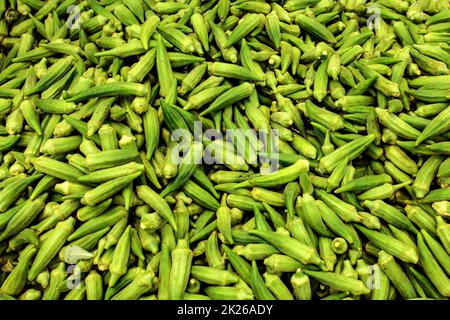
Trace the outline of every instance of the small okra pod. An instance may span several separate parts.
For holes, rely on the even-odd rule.
[[[217,238],[217,232],[213,231],[208,238],[207,245],[205,253],[206,257],[206,260],[209,266],[215,268],[220,269],[224,269],[225,267],[225,261],[220,251]]]
[[[59,287],[61,283],[65,280],[67,276],[66,267],[64,262],[59,262],[56,266],[50,273],[50,278],[49,285],[46,287],[42,296],[42,300],[58,300],[60,296],[61,292],[58,287]]]
[[[122,275],[126,274],[129,256],[131,249],[131,245],[130,234],[131,226],[128,226],[122,234],[114,250],[114,253],[112,261],[109,267],[109,271],[111,272],[111,276],[109,280],[108,286],[112,288]]]
[[[357,196],[358,199],[362,201],[369,200],[380,200],[387,199],[392,197],[396,191],[410,184],[409,180],[408,182],[401,183],[396,185],[391,185],[393,184],[386,183],[380,186],[373,188],[362,193]]]
[[[42,144],[40,148],[40,152],[45,154],[52,155],[62,154],[77,151],[82,141],[82,137],[77,135],[75,136],[48,139],[45,143]]]
[[[258,244],[254,243],[256,244],[249,244],[245,246],[237,248],[236,249],[236,253],[241,256],[245,257],[248,260],[263,260],[273,254],[279,253],[279,251],[274,247],[268,244]]]
[[[32,288],[27,290],[18,297],[18,300],[40,300],[41,296],[41,291],[40,291],[37,289]]]
[[[93,218],[101,214],[106,211],[111,204],[112,203],[112,199],[108,199],[98,204],[94,207],[86,206],[82,208],[80,208],[77,212],[77,219],[83,222]]]
[[[123,206],[117,206],[96,217],[92,218],[85,222],[76,230],[67,237],[69,241],[75,240],[82,237],[86,235],[100,230],[106,227],[112,226],[123,218],[127,216],[127,212]]]
[[[64,244],[70,234],[72,233],[75,221],[72,217],[70,217],[63,221],[59,222],[46,239],[41,245],[31,266],[28,273],[28,280],[31,281],[35,280],[38,275],[48,264],[58,252]]]
[[[286,185],[286,186],[283,193],[284,193],[284,203],[287,209],[288,213],[288,214],[291,218],[294,217],[295,213],[295,200],[300,193],[300,185],[296,182],[291,182]]]
[[[266,285],[266,286],[273,294],[278,300],[294,300],[293,296],[288,288],[283,282],[278,275],[273,274],[266,272],[263,275],[264,281]]]
[[[437,289],[439,293],[446,297],[450,296],[450,280],[440,266],[433,256],[426,244],[421,233],[418,233],[417,236],[418,250],[419,248],[419,255],[422,267],[424,269],[425,273]]]
[[[323,265],[322,270],[330,272],[334,270],[334,267],[337,261],[337,257],[333,250],[331,238],[323,237],[319,237],[319,252],[320,256],[323,261]]]
[[[261,300],[275,300],[275,298],[269,290],[264,282],[264,281],[258,270],[257,266],[255,261],[252,261],[251,276],[251,287],[256,299]]]
[[[417,263],[418,259],[418,255],[414,248],[412,248],[408,245],[392,237],[381,232],[373,231],[357,225],[355,225],[355,228],[360,231],[374,244],[381,249],[405,262]]]
[[[430,203],[444,201],[449,201],[450,199],[450,188],[446,187],[445,183],[443,187],[443,188],[432,190],[419,202],[425,204]]]
[[[170,272],[170,280],[169,287],[170,299],[177,300],[182,299],[189,280],[190,273],[193,255],[191,250],[189,249],[188,244],[185,239],[179,239],[176,248],[172,251],[171,255],[172,261],[172,266]]]
[[[369,294],[370,290],[362,281],[346,277],[342,275],[335,273],[322,272],[318,271],[304,270],[303,272],[307,275],[332,288],[339,291],[348,291],[352,294],[357,295],[362,295]]]
[[[97,187],[86,192],[83,197],[81,201],[84,204],[91,206],[93,206],[109,198],[124,188],[132,181],[142,174],[142,172],[137,172],[127,176],[119,177],[108,181],[102,184]]]
[[[15,250],[24,244],[28,244],[30,243],[35,245],[36,247],[39,243],[39,241],[37,233],[33,230],[28,228],[23,230],[15,236],[9,240],[8,245],[9,249]]]
[[[382,250],[378,255],[379,256],[378,263],[381,269],[386,275],[394,286],[398,291],[403,298],[408,299],[417,297],[416,293],[413,286],[406,275],[401,268],[399,264],[395,261],[393,256],[389,254]]]
[[[355,271],[350,260],[347,259],[343,261],[342,269],[340,273],[340,275],[342,275],[346,277],[346,278],[358,280],[359,274]],[[361,280],[364,284],[364,279],[362,279]]]
[[[150,40],[153,34],[156,30],[160,22],[160,18],[159,16],[155,14],[147,18],[143,24],[142,23],[140,39],[145,50],[148,50]]]
[[[78,177],[77,181],[84,183],[102,183],[121,177],[134,174],[138,172],[144,172],[144,166],[135,162],[131,162],[126,164],[112,168],[101,169],[99,170],[93,171],[85,175]]]
[[[186,95],[187,93],[192,91],[200,83],[202,79],[205,74],[209,64],[203,63],[201,64],[191,70],[184,78],[181,83],[181,85],[178,90],[178,93],[182,95]]]
[[[182,187],[183,192],[189,197],[194,200],[194,202],[202,206],[211,210],[216,210],[220,207],[220,203],[210,194],[202,188],[197,184],[191,180],[188,180]],[[232,207],[229,202],[230,198],[229,196],[227,199],[228,206]]]
[[[304,30],[308,33],[319,39],[327,42],[332,44],[336,44],[336,40],[333,34],[321,23],[314,18],[309,17],[303,14],[297,14],[295,17],[295,22]]]
[[[273,206],[282,207],[284,206],[284,198],[283,194],[266,189],[257,187],[254,187],[251,192],[251,195],[254,200],[260,202],[265,202]]]
[[[103,297],[103,282],[102,278],[100,274],[94,270],[92,270],[87,276],[85,280],[86,290],[86,296],[87,300],[101,300]]]
[[[89,259],[95,256],[86,250],[91,250],[98,246],[100,239],[102,239],[109,230],[109,226],[91,234],[89,234],[74,241],[68,246],[62,248],[59,253],[61,260],[67,260],[72,257],[66,257],[66,250],[70,250],[67,253],[74,257],[74,260],[85,259]]]
[[[433,216],[432,216],[421,207],[420,206],[410,205],[409,204],[405,206],[405,210],[407,214],[408,219],[413,223],[420,229],[424,229],[434,235],[436,234],[436,222]]]
[[[397,167],[403,171],[407,173],[412,175],[416,174],[418,170],[418,166],[417,165],[402,149],[397,146],[387,146],[385,149],[385,154],[386,158],[390,160]]]
[[[298,160],[292,165],[288,167],[279,170],[273,173],[265,175],[258,175],[254,177],[250,177],[249,179],[238,184],[237,188],[253,186],[264,187],[269,187],[283,184],[288,183],[298,178],[300,172],[309,170],[309,165],[308,161],[304,160]]]
[[[408,139],[416,139],[419,137],[420,133],[418,130],[412,127],[400,118],[395,115],[387,110],[379,108],[375,108],[376,113],[381,124],[385,126],[391,130],[399,136]]]
[[[227,48],[237,43],[238,42],[260,25],[261,21],[261,15],[254,13],[251,13],[244,15],[239,23],[230,35],[224,48]]]
[[[328,76],[327,71],[329,64],[329,59],[328,58],[322,62],[319,66],[315,75],[314,84],[314,88],[313,93],[314,97],[317,101],[322,102],[325,98],[327,96],[328,90]]]
[[[324,222],[333,232],[342,237],[349,243],[352,244],[354,240],[352,236],[349,232],[345,224],[336,213],[323,202],[317,199],[316,205]]]
[[[170,225],[174,228],[176,232],[177,228],[172,210],[170,208],[167,203],[162,197],[152,190],[147,186],[137,186],[137,194],[139,198],[140,198],[156,211],[159,214],[168,221]]]
[[[216,212],[217,221],[217,225],[219,232],[223,235],[227,242],[227,243],[232,244],[234,243],[232,236],[231,227],[231,209],[227,206],[226,201],[226,195],[224,194],[222,198],[221,206]]]
[[[437,227],[436,229],[436,233],[442,244],[446,250],[449,255],[450,253],[450,224],[446,223],[442,217],[438,216],[436,218]]]
[[[428,247],[437,261],[438,261],[441,266],[446,273],[449,274],[450,268],[450,257],[447,253],[442,245],[425,230],[421,229],[421,233]]]
[[[305,264],[311,263],[312,264],[319,264],[321,260],[314,248],[304,244],[301,242],[289,236],[279,234],[272,231],[250,230],[249,233],[257,236],[261,238],[274,246],[283,253],[288,255]]]
[[[192,14],[191,18],[190,19],[192,26],[203,47],[205,51],[209,51],[208,27],[202,15],[201,14],[196,12],[196,13]]]
[[[332,240],[331,247],[334,253],[335,252],[337,254],[343,254],[347,251],[348,247],[347,241],[343,238],[339,237],[337,237]],[[320,241],[319,244],[320,246]]]
[[[36,253],[37,249],[34,245],[30,244],[20,253],[19,257],[18,262],[12,271],[6,278],[2,284],[0,289],[2,293],[7,294],[12,296],[16,296],[21,293],[25,285],[27,279],[27,275],[30,263]]]
[[[355,207],[343,201],[337,197],[333,195],[326,193],[325,190],[315,189],[315,194],[317,198],[325,203],[331,209],[345,222],[360,222],[360,218]]]
[[[53,212],[52,215],[42,220],[39,224],[32,227],[34,229],[40,234],[43,232],[53,228],[58,222],[67,219],[71,214],[77,210],[81,203],[77,200],[66,200],[56,207]]]
[[[38,112],[37,111],[31,100],[24,100],[20,105],[20,109],[26,122],[34,131],[40,135],[42,134],[42,131]]]
[[[188,234],[189,228],[189,212],[183,200],[178,196],[177,195],[177,200],[175,205],[174,214],[175,220],[177,224],[176,236],[178,240],[179,239],[183,238]]]
[[[382,174],[378,175],[374,175],[366,176],[359,178],[353,179],[335,190],[336,193],[348,192],[352,192],[365,191],[377,187],[386,183],[392,183],[392,179],[390,175],[386,174]]]
[[[254,298],[253,294],[247,290],[240,288],[233,287],[227,286],[210,286],[205,288],[205,292],[211,299],[218,300],[253,300]]]
[[[341,183],[342,179],[343,179],[346,172],[348,162],[345,158],[344,161],[341,161],[332,172],[328,178],[327,191],[328,192],[330,192],[336,189]]]
[[[300,204],[301,208],[301,213],[300,217],[304,220],[306,224],[316,232],[321,235],[325,237],[330,237],[333,235],[329,229],[327,228],[322,219],[314,198],[308,193],[304,193],[302,198],[297,198],[297,201],[301,200]]]
[[[417,282],[416,286],[419,285],[425,293],[426,296],[435,299],[443,299],[443,297],[436,288],[430,280],[411,266],[408,267],[409,275],[413,277],[413,279]]]
[[[434,177],[435,176],[440,165],[444,159],[443,156],[432,156],[422,165],[417,173],[416,178],[413,184],[412,183],[412,188],[418,198],[423,198],[427,194],[430,189],[430,186]]]
[[[129,284],[116,294],[110,298],[112,300],[136,300],[144,294],[151,290],[154,285],[155,274],[152,272],[146,272],[137,275]]]
[[[291,217],[293,218],[288,218],[288,219],[285,225],[286,228],[290,233],[293,238],[303,243],[312,247],[314,247],[314,244],[309,235],[304,223],[302,219],[298,217]],[[298,208],[296,208],[297,213],[298,212]]]
[[[43,210],[45,206],[45,202],[48,194],[44,194],[33,200],[27,200],[25,203],[15,214],[8,222],[5,229],[0,236],[1,241],[5,240],[5,239],[17,234],[26,228],[39,214]]]
[[[39,79],[35,86],[25,94],[30,95],[37,93],[39,93],[50,87],[54,83],[71,68],[74,61],[74,57],[70,55],[66,57],[61,59],[60,59],[55,63],[49,67],[47,71],[43,77]]]
[[[226,246],[222,244],[222,247],[226,254],[230,263],[241,279],[243,279],[249,286],[251,283],[251,265],[244,259],[240,257],[234,252]]]
[[[105,240],[104,249],[108,249],[116,245],[127,226],[128,218],[129,217],[125,217],[121,219],[116,223],[114,225],[107,234],[104,239]]]
[[[79,170],[72,166],[60,161],[46,157],[42,156],[37,158],[32,159],[31,162],[36,170],[46,174],[53,177],[69,181],[76,181],[78,177],[83,175],[82,171]]]
[[[290,282],[293,288],[295,296],[298,300],[311,300],[312,298],[312,293],[310,281],[309,277],[299,269],[297,269],[295,273],[291,276]]]
[[[351,161],[361,154],[375,139],[374,135],[371,134],[366,136],[356,139],[338,148],[331,153],[321,158],[319,162],[319,167],[322,171],[327,172],[331,172],[339,163],[343,159],[348,158],[348,161]]]
[[[212,285],[221,285],[223,286],[232,284],[237,283],[239,279],[237,275],[229,271],[217,269],[215,268],[203,266],[197,266],[195,265],[191,267],[191,276],[200,281]]]
[[[381,223],[377,215],[372,214],[367,212],[358,212],[359,217],[360,215],[361,220],[361,224],[362,224],[369,229],[375,229],[377,230],[381,228]]]

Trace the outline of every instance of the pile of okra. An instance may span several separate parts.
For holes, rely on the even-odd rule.
[[[450,290],[450,2],[446,0],[79,0],[0,0],[0,299],[39,300],[227,300],[358,300],[449,299]]]

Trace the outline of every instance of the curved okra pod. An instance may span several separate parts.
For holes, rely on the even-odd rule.
[[[442,217],[438,216],[436,218],[437,227],[436,229],[436,233],[442,244],[446,250],[449,255],[450,253],[450,224],[446,223]]]
[[[331,287],[336,290],[341,291],[348,291],[355,295],[362,295],[369,294],[371,291],[362,281],[358,280],[352,279],[336,273],[330,273],[317,271],[305,270],[303,272],[307,275],[317,280],[322,283]]]
[[[117,282],[122,275],[126,274],[128,261],[131,245],[130,234],[131,226],[128,226],[125,230],[120,237],[114,250],[114,253],[112,261],[109,267],[109,270],[111,274],[108,285],[109,287],[113,287]]]
[[[347,223],[352,222],[359,222],[362,220],[359,216],[355,207],[349,204],[335,196],[327,193],[326,194],[325,190],[315,189],[315,195],[324,203],[338,215],[343,221]]]
[[[348,161],[351,161],[361,154],[370,144],[374,141],[375,137],[372,133],[368,135],[354,140],[338,148],[331,153],[321,158],[319,162],[319,167],[322,171],[327,172],[331,172],[339,163],[343,159],[348,158]]]
[[[27,279],[27,275],[29,268],[30,263],[34,256],[37,250],[37,247],[31,244],[23,250],[19,256],[18,263],[12,271],[7,277],[2,284],[0,291],[4,294],[15,296],[21,293],[25,285]]]
[[[25,204],[21,207],[9,221],[6,227],[3,231],[0,236],[1,241],[2,241],[20,232],[28,226],[39,214],[43,210],[45,206],[45,201],[49,194],[44,194],[33,200],[27,200]]]
[[[352,244],[354,240],[352,236],[349,232],[345,224],[338,215],[323,202],[319,200],[316,200],[316,205],[319,211],[324,223],[328,226],[328,228],[336,234],[344,238],[348,243]]]
[[[417,230],[408,217],[403,214],[400,210],[388,204],[382,200],[376,200],[372,201],[367,199],[363,204],[368,208],[372,214],[401,229],[415,233],[417,232]]]
[[[307,160],[298,160],[292,165],[288,167],[279,170],[273,173],[265,175],[258,175],[250,178],[238,184],[235,188],[240,188],[256,186],[261,187],[268,187],[275,186],[287,183],[297,179],[300,172],[307,171],[309,170],[309,164]]]
[[[173,228],[176,232],[177,228],[174,216],[172,211],[165,200],[158,194],[149,187],[147,186],[137,186],[137,194],[139,198],[140,198],[151,207],[159,214],[168,221],[168,222]]]
[[[321,260],[316,251],[313,247],[308,246],[297,240],[286,235],[279,234],[272,231],[250,230],[249,233],[257,236],[261,238],[265,241],[271,244],[283,253],[289,256],[294,258],[300,262],[304,264],[313,264],[318,265]]]
[[[449,275],[450,269],[450,257],[446,252],[442,245],[425,230],[421,230],[421,233],[428,247],[445,272]]]
[[[315,200],[309,193],[304,193],[302,198],[297,198],[297,202],[300,201],[301,211],[300,217],[302,218],[307,225],[320,235],[327,237],[332,237],[333,235],[323,222],[320,214],[319,209],[316,204]]]
[[[378,254],[378,264],[384,274],[388,277],[390,281],[393,285],[398,291],[403,298],[407,299],[411,299],[417,297],[416,293],[413,286],[409,280],[407,276],[403,271],[399,264],[395,261],[394,257],[382,250]]]
[[[34,174],[34,175],[27,177],[22,178],[14,182],[7,186],[2,190],[0,192],[0,212],[4,212],[9,208],[11,204],[15,202],[26,188],[35,181],[43,176],[40,174]]]
[[[275,300],[275,298],[266,286],[263,279],[258,270],[257,265],[255,261],[252,261],[251,274],[251,287],[256,299],[261,300]]]
[[[371,175],[353,179],[335,190],[335,193],[365,191],[387,183],[392,183],[392,177],[387,174],[382,174],[378,175]]]
[[[368,239],[381,249],[405,262],[416,263],[418,262],[419,258],[415,249],[392,237],[381,232],[373,231],[357,225],[355,225],[355,228],[362,232]]]
[[[78,228],[72,233],[68,237],[69,241],[75,240],[86,235],[100,230],[106,227],[112,226],[123,218],[127,216],[127,212],[124,207],[120,206],[116,206],[104,213],[85,222]]]
[[[31,266],[28,273],[28,280],[31,281],[35,280],[38,275],[48,264],[58,252],[64,244],[67,239],[72,232],[74,227],[75,221],[71,216],[69,218],[61,222],[59,222],[53,230],[49,231],[50,233],[48,237],[41,245]]]
[[[197,266],[193,265],[191,269],[191,276],[201,282],[213,285],[217,285],[224,286],[232,284],[237,283],[239,279],[237,275],[228,271],[213,268],[204,266]]]
[[[205,292],[211,299],[224,300],[253,300],[254,296],[249,290],[245,290],[241,288],[232,287],[228,286],[210,286],[205,288]]]
[[[446,297],[450,297],[450,280],[445,273],[441,268],[438,263],[433,256],[426,244],[421,233],[417,233],[417,240],[419,252],[419,255],[422,267],[428,277],[437,289],[439,293]]]
[[[144,294],[151,290],[154,284],[155,278],[155,274],[152,272],[146,272],[136,275],[133,281],[116,294],[110,298],[113,300],[136,300]]]

